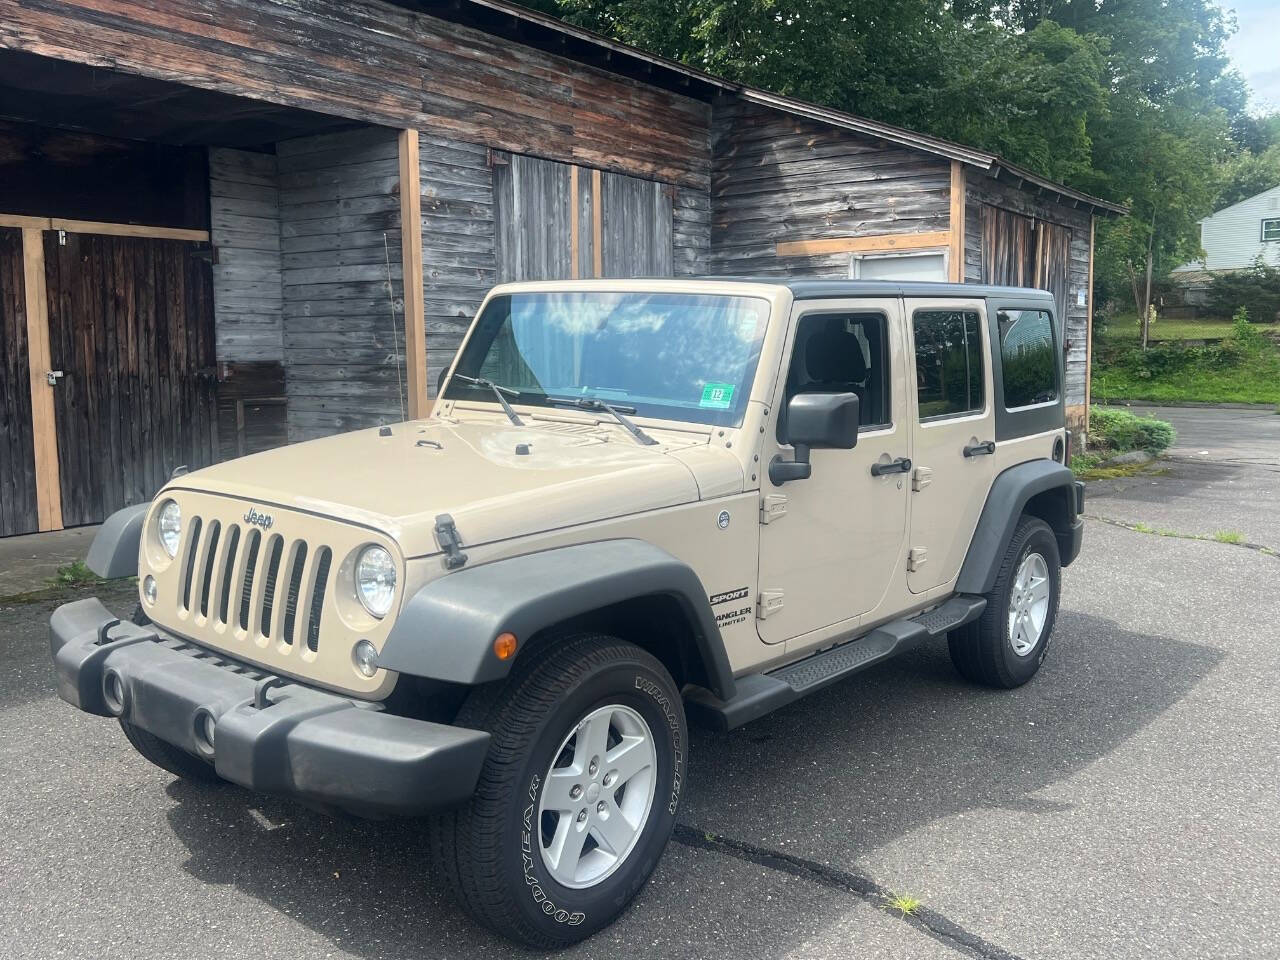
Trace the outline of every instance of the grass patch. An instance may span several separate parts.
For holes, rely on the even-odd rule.
[[[885,908],[890,911],[897,911],[902,917],[913,916],[923,905],[923,901],[909,894],[903,894],[889,893],[885,899]]]
[[[58,568],[57,573],[46,581],[53,587],[75,586],[91,584],[99,582],[101,578],[86,566],[83,560],[76,560]]]
[[[1096,341],[1091,393],[1098,402],[1125,401],[1280,404],[1280,345],[1265,332],[1270,328],[1238,321],[1158,321],[1152,328],[1152,346],[1142,351],[1135,323],[1130,326],[1123,317],[1115,319]],[[1178,341],[1188,339],[1222,339],[1216,346],[1190,347]]]
[[[1245,536],[1238,531],[1230,530],[1218,530],[1212,536],[1213,540],[1220,543],[1235,544],[1242,544],[1246,542]]]

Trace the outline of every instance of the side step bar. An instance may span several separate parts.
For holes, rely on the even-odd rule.
[[[912,618],[892,621],[859,638],[841,642],[830,648],[766,673],[751,674],[737,678],[735,695],[728,701],[722,701],[707,690],[695,687],[686,697],[686,709],[691,722],[722,731],[732,730],[837,681],[853,675],[978,618],[987,606],[984,598],[967,595],[957,595],[936,608]]]

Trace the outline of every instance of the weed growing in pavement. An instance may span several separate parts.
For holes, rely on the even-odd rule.
[[[47,581],[52,586],[71,586],[95,583],[100,581],[100,577],[87,567],[83,560],[76,560],[58,568],[56,574]]]
[[[1244,544],[1246,540],[1243,534],[1234,530],[1219,530],[1212,535],[1212,539],[1217,542],[1231,544]]]
[[[901,917],[913,916],[923,904],[921,900],[910,894],[902,894],[890,893],[886,895],[885,909],[889,911],[898,911]]]

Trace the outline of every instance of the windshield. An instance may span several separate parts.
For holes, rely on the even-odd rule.
[[[756,298],[717,295],[640,292],[540,292],[496,296],[488,302],[457,364],[455,373],[486,380],[519,394],[507,396],[515,403],[546,406],[566,398],[596,398],[643,417],[689,421],[720,426],[737,426],[742,420],[756,368],[769,312],[768,301]],[[446,399],[495,402],[492,388],[452,377],[444,393]]]

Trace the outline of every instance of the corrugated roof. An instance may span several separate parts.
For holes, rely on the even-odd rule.
[[[997,155],[968,146],[742,84],[738,84],[678,62],[642,50],[506,0],[390,0],[397,5],[476,28],[623,75],[704,100],[719,94],[732,94],[762,106],[825,123],[973,166],[998,178],[1013,178],[1076,206],[1084,205],[1095,212],[1118,215],[1128,214],[1128,208],[1057,183],[1007,161]]]

